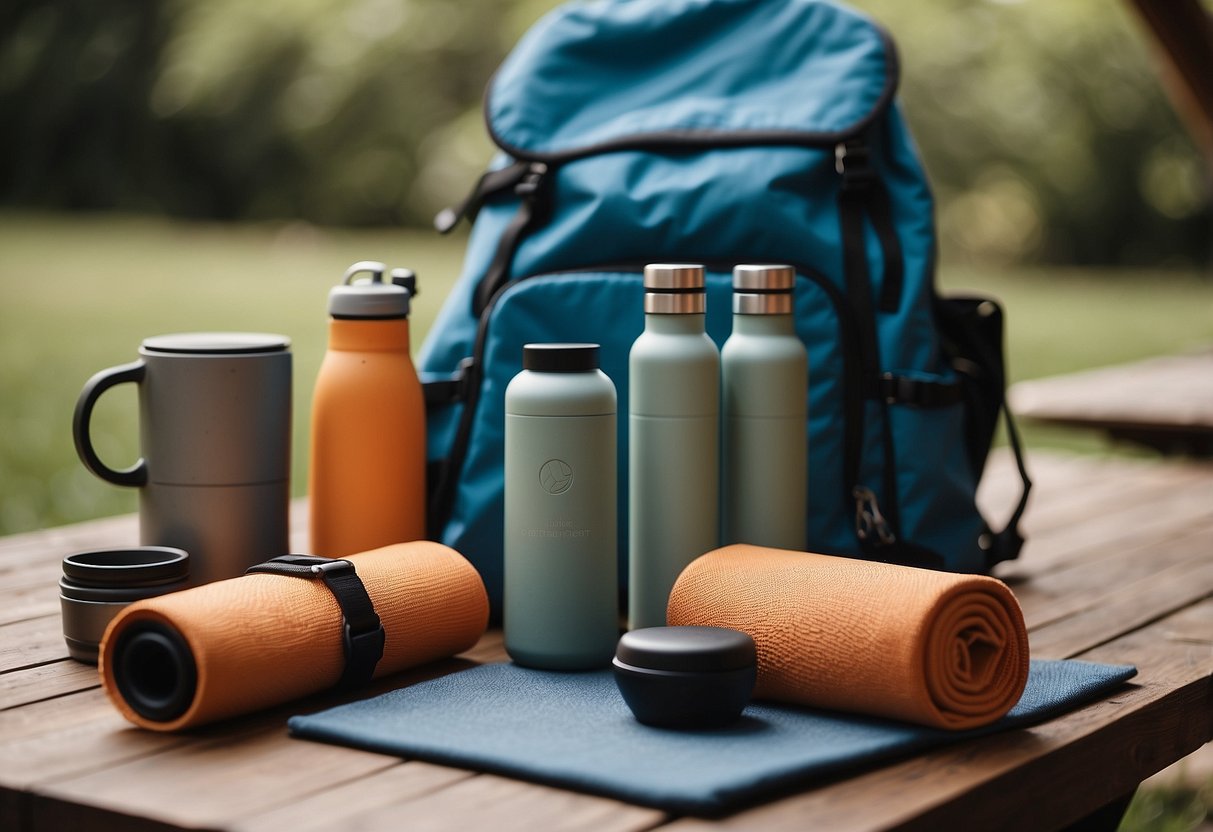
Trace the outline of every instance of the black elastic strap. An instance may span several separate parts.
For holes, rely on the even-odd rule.
[[[857,153],[863,148],[850,148],[848,157],[850,166],[843,173],[843,182],[838,194],[838,202],[843,250],[844,276],[848,299],[854,312],[859,330],[864,379],[875,379],[879,376],[880,353],[865,242],[865,219],[870,192],[876,183],[873,172],[864,164],[866,157]],[[895,452],[887,405],[881,398],[881,438],[884,457],[884,516],[889,528],[889,533],[875,536],[860,534],[857,525],[857,535],[865,552],[873,555],[878,548],[895,543],[899,532],[899,509],[893,463]],[[856,494],[861,456],[861,437],[856,437],[849,447],[844,447],[844,464],[848,480],[844,493],[848,498]]]
[[[945,407],[960,403],[964,398],[963,386],[958,382],[941,382],[896,375],[892,373],[883,373],[876,379],[869,394],[870,397],[881,399],[889,404],[909,405],[913,407],[932,408]]]
[[[998,532],[988,530],[983,536],[982,547],[985,553],[987,571],[991,570],[997,563],[1017,558],[1025,542],[1025,537],[1020,530],[1019,525],[1026,510],[1032,485],[1032,481],[1027,470],[1024,450],[1013,415],[1005,398],[1006,380],[1001,351],[997,345],[1003,339],[1000,323],[995,344],[979,337],[969,339],[969,346],[976,354],[975,359],[979,367],[993,374],[993,382],[998,392],[997,406],[1001,408],[1006,425],[1008,439],[1022,484],[1022,490],[1017,504],[1002,530]],[[992,303],[997,312],[1001,322],[1001,309],[994,301],[978,299],[982,303]]]
[[[843,246],[843,269],[848,301],[852,307],[859,332],[862,378],[874,378],[878,372],[874,325],[870,301],[867,261],[864,245],[863,223],[864,219],[861,197],[857,189],[845,183],[838,196],[841,235]],[[854,441],[846,442],[844,448],[844,474],[847,478],[843,492],[847,510],[851,509],[852,494],[858,483],[862,437],[855,436]]]
[[[900,304],[904,279],[903,254],[893,217],[891,201],[887,189],[879,179],[875,179],[867,191],[867,203],[868,214],[881,248],[883,259],[883,272],[880,296],[878,302],[879,310],[884,313],[896,312]]]
[[[1019,525],[1025,512],[1032,486],[1032,482],[1026,468],[1025,457],[1017,427],[1009,407],[1004,402],[1002,407],[1010,446],[1013,452],[1022,484],[1021,494],[1016,506],[1002,531],[998,532],[990,532],[990,544],[986,550],[986,560],[987,572],[998,562],[1017,558],[1025,541]]]
[[[336,599],[343,616],[343,646],[346,666],[337,686],[340,690],[363,686],[370,681],[382,656],[385,643],[385,633],[372,601],[352,562],[342,559],[335,559],[306,555],[283,555],[249,568],[245,574],[259,573],[278,574],[313,579],[319,576]]]

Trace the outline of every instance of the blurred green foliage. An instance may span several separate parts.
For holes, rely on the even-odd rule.
[[[320,224],[359,225],[425,224],[437,208],[459,199],[492,154],[479,116],[482,91],[493,70],[522,32],[556,0],[171,0],[6,0],[0,14],[0,204],[79,209],[111,208],[215,219],[297,218]],[[856,0],[890,29],[901,47],[904,102],[936,188],[946,254],[971,261],[1097,264],[1208,264],[1210,257],[1210,179],[1166,102],[1149,55],[1149,37],[1122,3],[1105,0]]]
[[[1178,783],[1159,788],[1144,787],[1137,792],[1119,827],[1117,832],[1201,832],[1213,826],[1213,778],[1202,785]]]
[[[1164,94],[1152,37],[1123,0],[938,0],[908,4],[894,0],[856,0],[892,31],[900,46],[903,68],[902,96],[938,198],[941,233],[951,256],[999,262],[1030,260],[1076,264],[1210,263],[1213,247],[1213,214],[1210,210],[1211,174],[1179,123]]]

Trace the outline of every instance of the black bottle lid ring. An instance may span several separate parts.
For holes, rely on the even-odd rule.
[[[599,369],[599,359],[600,345],[591,343],[537,343],[523,345],[523,369],[531,371],[565,373],[593,371]]]

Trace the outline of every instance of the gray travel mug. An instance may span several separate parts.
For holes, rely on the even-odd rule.
[[[287,337],[253,333],[192,333],[157,336],[143,340],[138,361],[99,372],[86,383],[77,403],[72,429],[77,451],[86,468],[109,483],[139,488],[140,544],[180,548],[189,553],[192,585],[241,575],[250,566],[288,551],[288,525],[291,431],[291,356]],[[112,386],[129,382],[139,384],[141,458],[132,467],[115,471],[100,460],[92,444],[88,427],[96,400]]]

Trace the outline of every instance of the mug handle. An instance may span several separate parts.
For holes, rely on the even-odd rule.
[[[146,461],[141,458],[130,468],[119,470],[111,469],[101,461],[92,444],[89,430],[93,409],[101,394],[113,386],[127,382],[140,383],[144,378],[146,370],[143,359],[131,363],[102,370],[89,379],[82,391],[76,405],[73,420],[73,436],[78,455],[85,467],[100,478],[114,484],[128,486],[144,486],[148,479]]]

